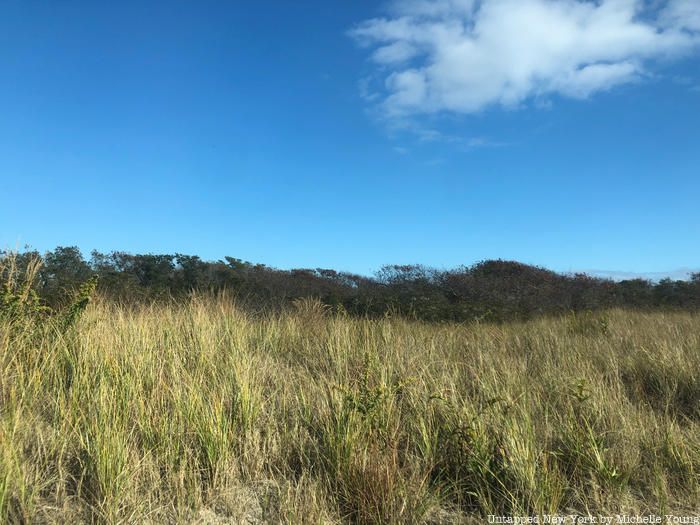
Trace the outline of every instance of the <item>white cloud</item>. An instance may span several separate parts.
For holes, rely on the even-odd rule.
[[[643,272],[625,271],[603,270],[586,270],[582,273],[598,277],[607,278],[618,281],[632,279],[642,279],[654,281],[658,281],[662,279],[669,278],[673,280],[686,280],[690,279],[691,275],[700,271],[700,269],[680,268],[681,269],[663,272]]]
[[[662,21],[666,27],[675,28],[681,27],[689,31],[700,31],[700,5],[697,0],[675,0],[668,6],[662,14]]]
[[[387,17],[368,20],[355,27],[349,34],[361,45],[371,50],[371,60],[376,66],[375,76],[383,79],[375,93],[385,115],[396,118],[438,112],[474,113],[490,106],[516,107],[530,100],[557,94],[570,97],[581,98],[644,78],[652,61],[665,60],[697,50],[700,43],[700,0],[527,0],[403,0],[392,3]]]
[[[493,140],[483,136],[478,136],[466,137],[458,135],[447,134],[432,128],[427,128],[415,126],[407,129],[417,137],[419,141],[428,143],[439,142],[453,145],[459,149],[466,151],[475,149],[503,147],[509,144]]]
[[[417,50],[414,46],[404,41],[398,41],[391,44],[380,47],[374,52],[372,57],[374,61],[378,63],[393,64],[408,60],[416,56]]]

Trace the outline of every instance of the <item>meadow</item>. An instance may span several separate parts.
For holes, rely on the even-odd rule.
[[[309,298],[282,312],[252,314],[237,306],[233,297],[193,295],[187,301],[127,307],[96,298],[72,324],[62,326],[48,318],[23,322],[7,317],[0,322],[0,521],[10,523],[367,523],[482,523],[487,515],[698,513],[700,494],[700,316],[688,313],[642,313],[619,310],[536,319],[522,323],[429,323],[388,315],[383,320],[352,317]]]

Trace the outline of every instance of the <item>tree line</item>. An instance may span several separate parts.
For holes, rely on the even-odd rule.
[[[229,257],[215,261],[206,261],[197,256],[178,254],[134,254],[118,251],[103,253],[93,251],[87,260],[77,247],[59,247],[43,254],[27,249],[16,255],[19,266],[39,257],[43,262],[34,288],[46,306],[59,307],[83,283],[97,276],[99,294],[111,300],[129,303],[180,299],[192,292],[230,292],[246,307],[257,310],[279,309],[303,298],[315,297],[330,307],[355,315],[378,316],[394,313],[430,321],[469,321],[478,319],[491,321],[522,320],[541,315],[612,308],[700,310],[700,273],[693,274],[689,280],[664,279],[658,282],[641,279],[630,279],[617,282],[584,274],[561,274],[543,268],[506,260],[489,260],[448,270],[441,270],[420,265],[386,265],[371,277],[327,269],[304,269],[282,270]],[[8,252],[0,252],[0,257],[8,256]]]

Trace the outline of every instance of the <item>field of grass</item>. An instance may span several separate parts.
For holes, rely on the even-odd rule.
[[[647,314],[618,311],[502,325],[434,325],[400,319],[364,320],[330,312],[314,301],[300,302],[293,311],[265,316],[248,315],[226,298],[195,297],[185,304],[127,309],[96,300],[72,328],[60,330],[50,323],[20,326],[0,321],[0,521],[11,523],[469,523],[490,514],[507,515],[569,513],[696,513],[700,503],[700,316],[688,314]]]

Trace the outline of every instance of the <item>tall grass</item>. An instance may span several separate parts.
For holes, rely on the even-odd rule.
[[[7,316],[0,321],[0,521],[11,523],[460,523],[489,514],[532,514],[568,511],[605,513],[662,511],[679,513],[695,509],[700,495],[700,317],[688,314],[647,314],[613,311],[593,317],[566,317],[506,325],[434,325],[394,318],[374,320],[350,318],[306,300],[289,312],[252,317],[226,297],[194,297],[185,304],[126,308],[97,300],[67,330],[47,319],[18,329]]]

